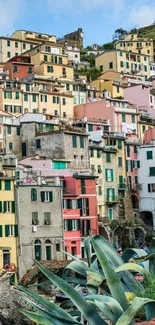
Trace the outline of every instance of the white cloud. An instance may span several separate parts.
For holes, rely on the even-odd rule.
[[[132,9],[130,13],[129,18],[131,22],[135,27],[135,24],[137,28],[145,26],[152,24],[155,20],[155,4],[150,5],[150,0],[148,3],[147,1],[144,3],[143,4],[138,1],[137,3]]]
[[[9,0],[0,0],[0,31],[1,35],[5,35],[13,32],[14,30],[14,25],[19,19],[20,17],[20,20],[23,12],[24,14],[25,1],[23,0],[13,0],[15,1]]]

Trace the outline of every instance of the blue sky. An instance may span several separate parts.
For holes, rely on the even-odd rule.
[[[52,34],[58,37],[75,30],[79,27],[82,27],[84,31],[84,42],[85,46],[93,44],[94,40],[97,44],[102,44],[111,41],[115,30],[121,27],[128,30],[135,27],[145,26],[151,24],[155,21],[155,0],[13,0],[0,0],[0,35],[2,36],[11,35],[15,29],[24,29]]]

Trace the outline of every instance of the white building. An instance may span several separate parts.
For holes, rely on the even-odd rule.
[[[65,53],[68,54],[68,60],[74,63],[80,63],[80,48],[79,48],[75,46],[66,46]]]
[[[150,77],[155,76],[155,62],[150,62]]]
[[[138,170],[139,196],[140,202],[140,215],[143,220],[148,227],[151,228],[153,227],[155,230],[155,145],[144,145],[139,147],[139,155],[138,159],[140,162],[140,167]]]

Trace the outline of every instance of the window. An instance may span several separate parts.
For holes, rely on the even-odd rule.
[[[102,187],[100,186],[98,186],[98,194],[99,196],[102,195]]]
[[[120,61],[120,67],[123,67],[124,66],[123,61]]]
[[[26,45],[27,44],[23,43],[23,49],[26,49]]]
[[[101,151],[99,150],[97,150],[97,158],[100,158],[101,156]]]
[[[144,61],[147,61],[147,57],[144,56]]]
[[[101,65],[100,68],[100,72],[103,72],[103,65]]]
[[[88,124],[88,130],[89,132],[93,131],[93,125],[92,124]]]
[[[9,142],[9,150],[13,150],[13,143],[11,142]]]
[[[66,105],[66,99],[64,98],[62,98],[62,105]]]
[[[133,114],[131,115],[132,123],[135,123],[135,115]]]
[[[18,56],[18,52],[15,52],[15,56]]]
[[[19,92],[16,92],[15,94],[15,98],[17,99],[21,99],[20,98]]]
[[[7,52],[7,57],[11,58],[9,57],[11,57],[11,52]]]
[[[127,156],[129,159],[130,155],[130,145],[127,145],[126,150],[127,148]]]
[[[113,62],[110,62],[109,65],[109,69],[112,69],[113,67]]]
[[[32,67],[30,65],[28,68],[28,72],[30,75],[33,71]]]
[[[11,181],[9,180],[5,180],[5,189],[6,191],[11,190]]]
[[[46,250],[46,260],[51,260],[52,259],[51,252],[51,241],[47,239],[45,242]]]
[[[42,111],[43,114],[46,114],[47,110],[48,109],[43,108]]]
[[[137,154],[137,146],[134,146],[134,153]]]
[[[62,64],[62,59],[63,58],[59,57],[59,64]],[[55,61],[55,63],[56,63],[56,62]]]
[[[47,62],[48,60],[48,56],[46,55],[44,55],[44,61]]]
[[[33,47],[32,43],[31,45],[30,43],[30,49],[34,48]]]
[[[32,212],[32,225],[38,225],[39,224],[38,213],[39,212]]]
[[[80,148],[84,148],[84,137],[82,136],[80,136]]]
[[[129,69],[130,65],[129,67],[129,62],[126,62],[126,68]]]
[[[66,75],[66,68],[62,68],[62,74],[65,75]]]
[[[155,184],[148,184],[148,192],[155,192]]]
[[[12,208],[11,203],[12,205],[11,201],[4,201],[4,213],[11,213],[12,212]]]
[[[110,153],[106,153],[106,162],[109,162],[107,163],[111,162],[111,157]]]
[[[10,40],[7,40],[7,46],[10,47]]]
[[[82,178],[81,181],[81,194],[86,194],[85,180],[85,179]]]
[[[7,99],[12,99],[12,92],[10,91],[11,92],[7,91],[8,92],[4,91],[4,99],[9,98]]]
[[[11,126],[7,126],[7,134],[10,135],[11,135]]]
[[[35,240],[34,245],[34,250],[35,258],[37,261],[41,261],[41,241],[39,240]]]
[[[118,157],[118,167],[122,167],[122,157]]]
[[[119,139],[118,142],[118,149],[122,149],[122,140]]]
[[[147,53],[150,54],[150,50],[147,50]]]
[[[152,151],[148,151],[146,152],[147,160],[149,160],[153,159],[153,155]]]
[[[66,90],[70,90],[70,85],[68,84],[66,84]]]
[[[113,169],[105,169],[106,182],[113,182],[114,180],[114,176]]]
[[[36,102],[36,95],[32,95],[32,101],[35,102]]]
[[[26,84],[26,91],[30,91],[30,85],[28,84]]]
[[[47,102],[47,95],[41,95],[41,102]]]
[[[138,184],[138,176],[135,176],[135,184]]]
[[[126,115],[124,114],[122,114],[122,122],[126,122]]]
[[[94,149],[90,149],[90,157],[94,157]]]
[[[122,188],[124,184],[124,179],[122,175],[119,175],[119,187]]]
[[[111,189],[107,189],[107,202],[114,202],[115,200],[115,189],[109,188]]]
[[[8,237],[14,236],[14,225],[6,225],[5,228],[5,236]]]
[[[102,170],[101,165],[98,165],[97,169],[98,167],[98,173],[102,173]]]
[[[149,168],[150,172],[150,176],[155,176],[155,167],[151,167]]]
[[[77,147],[77,136],[73,135],[72,138],[72,147],[75,148]]]
[[[36,139],[36,149],[41,149],[41,139]]]
[[[15,44],[15,48],[18,48],[18,42],[16,40]]]
[[[120,89],[118,85],[116,88],[117,89],[117,93],[119,93]]]
[[[32,202],[36,202],[37,200],[37,189],[36,188],[32,188],[31,191],[31,200]]]
[[[53,67],[54,66],[47,66],[47,72],[49,73],[53,73],[54,72]]]
[[[144,65],[144,71],[148,72],[147,71],[147,67],[148,66]]]
[[[58,110],[54,110],[54,115],[58,115]]]
[[[28,103],[28,94],[24,94],[24,101],[27,101]]]
[[[113,208],[108,208],[108,218],[110,221],[113,220]]]
[[[12,67],[14,68],[14,72],[18,72],[18,67],[19,66],[15,65]]]
[[[53,192],[51,191],[41,191],[41,202],[52,202],[53,200]]]
[[[59,104],[59,97],[53,96],[53,103],[58,104]]]
[[[142,132],[144,133],[146,128],[147,127],[143,125],[142,128]]]

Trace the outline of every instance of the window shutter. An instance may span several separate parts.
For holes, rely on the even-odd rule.
[[[105,169],[106,179],[106,183],[108,180],[108,171],[109,170]]]
[[[6,201],[4,201],[4,213],[6,213]]]
[[[0,225],[0,237],[3,237],[2,230],[2,225]]]
[[[140,168],[140,161],[138,159],[137,164],[137,168]]]
[[[2,190],[2,181],[0,179],[0,190]]]
[[[107,200],[109,203],[109,189],[107,189]]]
[[[15,201],[12,201],[12,213],[15,213]]]
[[[82,199],[78,199],[78,209],[80,209],[80,216],[82,216]]]
[[[128,172],[128,160],[126,160],[126,172]]]
[[[123,183],[123,176],[121,175],[119,175],[119,184],[122,185]]]
[[[72,219],[68,219],[68,230],[71,231],[72,229]]]
[[[84,148],[84,137],[82,136],[80,136],[80,148]]]
[[[115,171],[111,170],[111,180],[113,183],[114,179],[114,172]]]
[[[14,231],[15,237],[18,237],[18,227],[17,223],[14,227]]]
[[[2,213],[2,201],[0,201],[0,213]]]
[[[9,235],[9,225],[5,225],[5,237],[8,237]]]
[[[45,95],[45,102],[47,102],[47,95]]]
[[[6,91],[4,91],[4,99],[6,99]]]
[[[112,189],[112,200],[115,201],[115,189]]]
[[[50,200],[48,201],[52,202],[53,200],[53,192],[51,192],[53,191],[49,192],[49,198]]]
[[[42,191],[41,194],[41,202],[45,202],[45,192]]]
[[[89,200],[90,199],[86,198],[86,215],[89,216]]]
[[[133,161],[131,159],[130,163],[131,167],[131,173],[133,170]]]
[[[148,192],[151,192],[151,184],[148,184]]]
[[[118,149],[122,149],[122,140],[119,139],[118,142]]]
[[[78,219],[78,230],[81,230],[81,226],[80,219]]]

